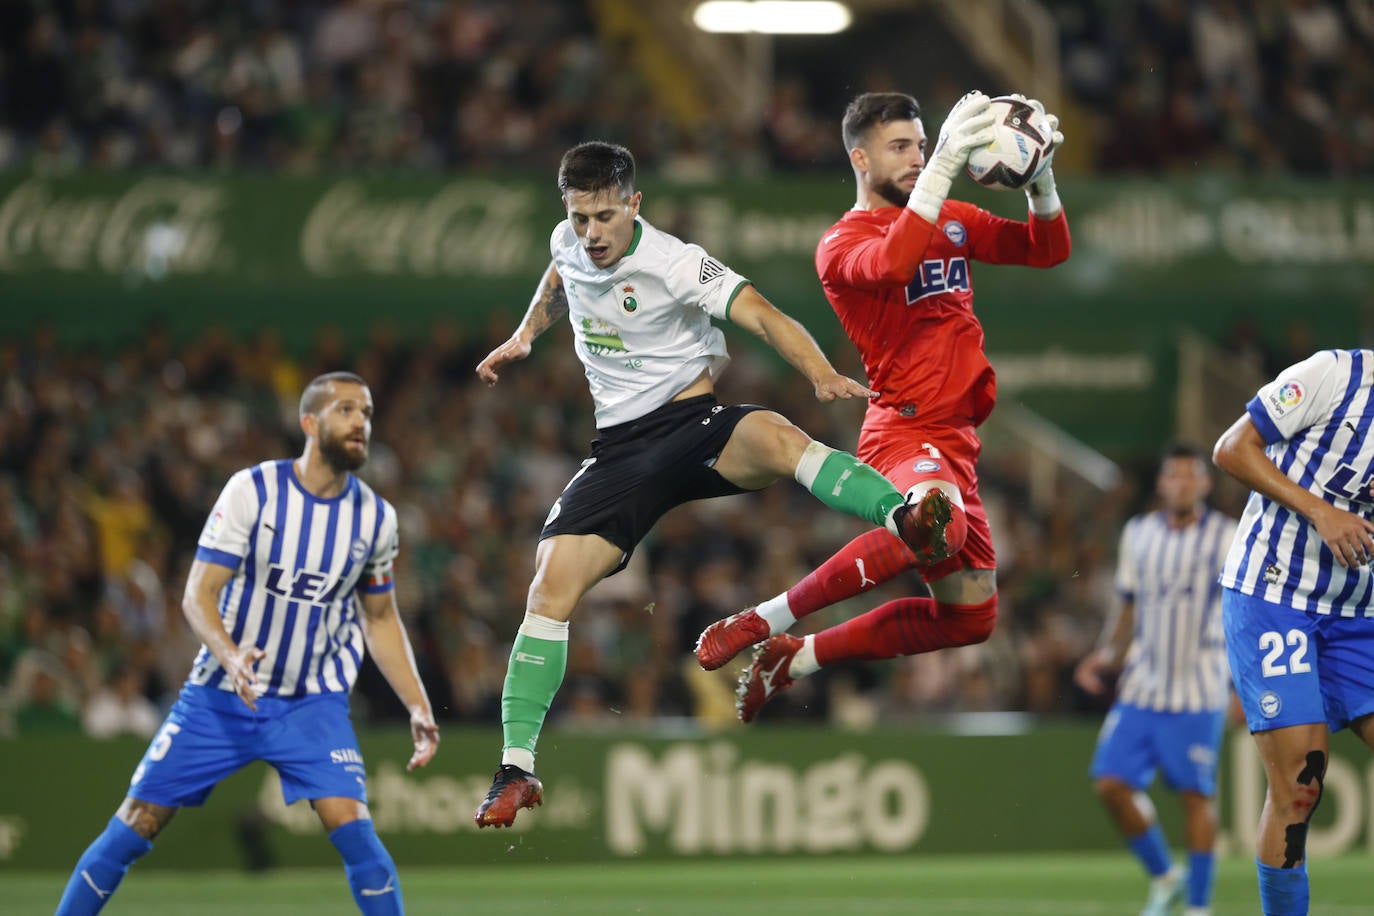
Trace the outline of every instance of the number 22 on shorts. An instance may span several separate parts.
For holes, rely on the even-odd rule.
[[[1275,631],[1268,631],[1261,634],[1258,641],[1259,649],[1265,653],[1262,663],[1262,675],[1267,678],[1292,674],[1300,674],[1310,672],[1312,667],[1305,659],[1308,647],[1307,633],[1297,629],[1291,629],[1286,635]],[[1281,658],[1284,653],[1285,644],[1292,649],[1286,663]]]

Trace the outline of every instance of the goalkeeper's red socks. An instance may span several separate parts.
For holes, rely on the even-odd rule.
[[[822,667],[849,660],[872,660],[893,658],[983,642],[990,636],[995,626],[997,614],[996,595],[978,605],[958,605],[943,603],[931,598],[904,598],[888,602],[866,613],[816,634],[814,644],[816,661]]]
[[[858,595],[915,567],[915,558],[903,542],[885,529],[877,528],[866,532],[854,539],[786,592],[786,600],[792,615],[799,619],[823,608]]]

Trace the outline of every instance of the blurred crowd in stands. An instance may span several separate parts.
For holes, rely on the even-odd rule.
[[[426,682],[443,721],[495,723],[510,641],[521,618],[539,527],[594,435],[589,396],[565,328],[549,333],[530,361],[510,368],[494,390],[478,383],[472,367],[506,333],[503,327],[464,336],[441,322],[421,340],[404,340],[378,326],[362,347],[350,348],[336,329],[321,330],[311,353],[293,358],[269,331],[249,341],[212,329],[180,346],[154,325],[137,342],[107,353],[62,348],[47,330],[24,341],[0,343],[0,734],[85,730],[94,735],[152,733],[189,669],[198,646],[179,607],[200,529],[224,482],[241,466],[299,453],[298,396],[313,375],[347,365],[370,380],[378,406],[371,459],[361,473],[397,506],[401,523],[398,595]],[[697,668],[690,649],[705,624],[782,590],[862,529],[861,523],[822,508],[799,486],[785,481],[760,493],[692,504],[669,513],[643,545],[628,569],[595,588],[575,619],[567,682],[552,719],[610,726],[678,718],[724,728],[733,721],[734,665],[709,674]],[[1047,512],[1033,507],[1021,454],[987,454],[980,471],[999,549],[1002,618],[995,636],[984,645],[884,663],[835,669],[802,683],[768,710],[770,719],[829,719],[856,725],[967,711],[1020,710],[1055,715],[1089,708],[1070,684],[1072,667],[1094,640],[1111,598],[1111,564],[1120,522],[1150,490],[1149,467],[1113,493],[1065,488]],[[817,403],[804,381],[738,339],[721,397],[772,405],[822,440],[852,449],[863,405]],[[355,709],[362,720],[405,716],[370,663],[355,690]],[[805,620],[819,628],[920,585],[913,577]]]
[[[1262,173],[1345,176],[1374,174],[1374,4],[1371,0],[1138,0],[1108,4],[1095,0],[1049,0],[1059,27],[1062,61],[1070,97],[1104,117],[1095,164],[1104,171],[1147,171],[1215,167]]]
[[[181,343],[154,325],[134,343],[102,351],[63,349],[50,328],[22,340],[0,340],[0,733],[152,734],[198,649],[179,607],[197,536],[219,489],[237,468],[299,452],[297,401],[302,385],[319,372],[348,367],[371,381],[378,409],[372,458],[363,472],[401,511],[400,599],[435,706],[444,721],[496,723],[508,647],[521,617],[539,526],[594,434],[589,397],[567,339],[549,340],[491,391],[477,383],[472,368],[508,328],[476,334],[442,323],[418,341],[376,327],[362,348],[323,328],[311,353],[290,354],[270,330],[248,341],[214,329]],[[568,145],[596,135],[628,143],[649,169],[703,177],[729,170],[833,168],[839,156],[833,113],[812,111],[806,81],[782,73],[757,134],[683,135],[618,49],[602,45],[589,3],[542,0],[245,0],[16,0],[0,3],[0,169],[242,168],[288,172],[386,167],[431,169],[548,169]],[[1067,97],[1096,122],[1079,134],[1101,170],[1156,171],[1210,164],[1257,173],[1374,174],[1374,0],[1046,0],[1059,25]],[[1112,599],[1112,562],[1121,521],[1148,502],[1154,455],[1108,494],[1068,483],[1051,505],[1034,504],[1022,453],[988,452],[980,469],[1000,559],[1001,623],[986,645],[821,673],[770,705],[767,717],[897,722],[944,713],[1016,710],[1051,715],[1101,709],[1071,686],[1072,667],[1091,645]],[[710,621],[783,590],[862,528],[785,482],[762,493],[681,507],[662,521],[627,570],[597,587],[575,619],[568,676],[553,719],[611,725],[680,718],[726,727],[733,719],[733,667],[705,674],[690,656],[696,634]],[[737,340],[721,397],[775,406],[823,442],[852,448],[862,405],[818,405],[803,382]],[[1300,333],[1276,354],[1242,320],[1227,343],[1263,379],[1311,349]],[[354,698],[361,718],[402,716],[376,670],[366,666]],[[807,619],[802,629],[822,627],[916,587],[914,577]]]
[[[229,4],[208,0],[13,0],[0,4],[0,168],[27,165],[46,172],[144,167],[269,169],[282,171],[390,167],[429,169],[548,168],[569,145],[587,138],[613,138],[630,146],[649,169],[700,177],[758,169],[830,169],[843,164],[834,110],[820,110],[806,73],[778,72],[771,102],[752,132],[717,118],[694,126],[674,122],[625,47],[601,40],[591,4],[577,0],[253,0]],[[1149,172],[1212,165],[1258,172],[1350,175],[1374,173],[1374,0],[1044,0],[1059,25],[1067,105],[1082,114],[1073,125],[1074,142],[1089,145],[1088,163],[1101,170]],[[899,66],[867,60],[870,72],[850,88],[898,88],[922,96],[931,121],[963,90],[930,73],[930,85],[894,85]],[[840,36],[834,37],[836,56],[865,59]]]

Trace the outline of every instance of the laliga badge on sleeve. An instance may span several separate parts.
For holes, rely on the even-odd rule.
[[[1282,416],[1287,412],[1297,407],[1303,400],[1305,393],[1302,383],[1294,379],[1282,383],[1270,400],[1271,406],[1276,416]]]
[[[217,508],[208,519],[202,534],[201,540],[212,543],[216,541],[223,528],[224,522],[224,513]]]

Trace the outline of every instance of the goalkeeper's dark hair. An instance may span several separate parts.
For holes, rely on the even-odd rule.
[[[590,141],[575,146],[567,151],[562,158],[558,174],[558,186],[561,194],[566,194],[570,190],[594,194],[606,190],[615,190],[623,197],[631,195],[634,190],[636,170],[634,157],[628,149],[620,145],[599,141]]]
[[[846,152],[851,151],[862,144],[872,127],[900,120],[907,121],[919,118],[921,114],[919,103],[911,95],[889,92],[868,92],[855,97],[846,108],[842,122],[842,134]]]
[[[305,388],[300,399],[299,410],[300,417],[318,414],[327,405],[334,382],[348,382],[368,387],[366,381],[360,376],[354,373],[345,371],[336,371],[323,374],[313,379]]]

